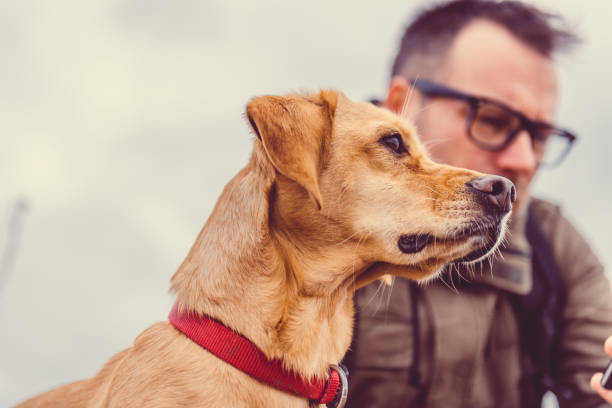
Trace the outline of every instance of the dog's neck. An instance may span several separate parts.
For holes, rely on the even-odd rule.
[[[281,180],[260,149],[256,148],[248,165],[226,186],[211,215],[187,257],[172,279],[172,289],[177,293],[179,304],[186,309],[211,316],[250,339],[269,357],[282,360],[287,368],[305,377],[326,377],[329,364],[340,362],[349,345],[352,332],[354,287],[351,276],[367,266],[355,256],[355,248],[348,243],[334,242],[330,234],[310,229],[300,230],[298,235],[292,232],[299,217],[287,221],[287,206],[313,205],[283,199],[278,192],[279,182],[287,184],[287,180]]]

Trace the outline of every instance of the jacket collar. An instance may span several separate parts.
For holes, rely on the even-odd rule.
[[[532,251],[526,235],[526,225],[529,202],[514,210],[505,240],[506,244],[501,247],[501,255],[495,256],[490,262],[485,261],[475,266],[473,273],[461,273],[467,280],[469,284],[482,284],[520,295],[524,295],[530,292],[532,287]]]

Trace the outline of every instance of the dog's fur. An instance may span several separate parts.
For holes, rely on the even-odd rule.
[[[184,262],[171,280],[181,309],[211,316],[250,339],[270,358],[283,360],[285,367],[307,378],[326,377],[330,364],[340,362],[352,339],[353,291],[387,273],[422,280],[434,275],[447,263],[499,242],[499,231],[477,227],[486,216],[484,207],[465,184],[482,174],[431,162],[408,122],[386,110],[364,103],[356,103],[331,90],[309,95],[269,96],[255,98],[248,104],[246,115],[257,137],[249,164],[228,183],[211,215]],[[308,401],[262,384],[215,357],[179,332],[166,321],[152,326],[138,336],[131,347],[115,355],[94,378],[73,383],[26,401],[19,407],[308,407]],[[416,253],[404,253],[398,249],[398,238],[405,234],[431,234],[437,240]],[[396,153],[380,139],[394,133],[399,133],[408,152]]]

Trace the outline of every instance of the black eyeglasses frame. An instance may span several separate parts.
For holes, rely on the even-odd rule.
[[[542,163],[542,165],[550,168],[555,167],[564,160],[577,138],[577,136],[568,130],[562,129],[545,122],[539,121],[534,121],[525,116],[522,112],[516,110],[504,103],[493,99],[471,95],[434,82],[422,79],[410,79],[409,81],[412,86],[428,97],[438,97],[455,99],[467,102],[470,107],[470,109],[466,122],[466,131],[471,141],[484,150],[496,152],[502,151],[509,145],[522,130],[526,130],[529,134],[533,145],[537,136],[536,130],[544,128],[549,130],[556,135],[568,139],[565,149],[553,163]],[[505,140],[500,144],[493,145],[482,142],[473,136],[472,127],[479,107],[485,103],[494,105],[506,111],[519,119],[519,125],[509,133]]]

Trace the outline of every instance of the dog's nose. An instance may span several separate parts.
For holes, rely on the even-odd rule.
[[[492,175],[486,175],[470,181],[466,183],[467,186],[475,190],[483,196],[487,205],[491,206],[496,210],[505,213],[509,212],[512,208],[512,204],[516,198],[516,192],[514,184],[511,181],[504,177]]]

